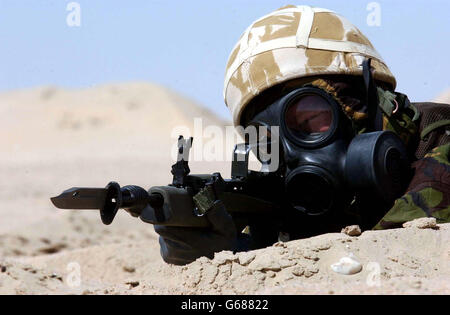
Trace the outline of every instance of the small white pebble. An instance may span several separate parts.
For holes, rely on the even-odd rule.
[[[331,264],[331,269],[335,272],[339,274],[348,275],[352,275],[358,273],[362,270],[362,265],[358,261],[351,257],[342,257],[339,262],[332,265]]]

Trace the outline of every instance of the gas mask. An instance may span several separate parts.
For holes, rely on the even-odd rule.
[[[355,135],[351,121],[343,112],[339,103],[332,95],[317,87],[309,86],[299,88],[284,96],[253,117],[249,124],[260,127],[265,126],[269,132],[264,136],[268,136],[271,146],[280,146],[280,163],[275,172],[284,178],[286,200],[296,210],[312,216],[319,216],[334,210],[346,207],[359,196],[386,204],[392,203],[396,198],[400,197],[406,188],[410,167],[405,146],[394,132],[378,131]],[[279,135],[273,132],[278,129]]]

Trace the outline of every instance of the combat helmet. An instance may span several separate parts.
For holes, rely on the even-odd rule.
[[[240,125],[242,113],[253,98],[272,87],[291,80],[322,75],[363,75],[363,62],[368,58],[372,59],[373,76],[375,80],[386,83],[395,89],[396,85],[396,79],[369,40],[362,34],[360,30],[343,17],[329,10],[315,7],[290,5],[281,8],[259,19],[250,25],[241,37],[230,55],[226,70],[224,86],[224,99],[232,114],[234,126]]]

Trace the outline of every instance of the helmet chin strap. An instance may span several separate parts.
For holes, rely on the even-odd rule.
[[[369,121],[368,131],[374,132],[383,130],[383,119],[381,110],[379,106],[379,102],[376,84],[373,78],[371,64],[372,58],[366,58],[363,63],[363,76],[365,87],[365,91],[366,97],[365,101],[367,105],[368,109]]]

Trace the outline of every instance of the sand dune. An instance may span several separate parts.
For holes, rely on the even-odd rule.
[[[122,185],[133,184],[149,187],[153,185],[166,185],[171,181],[170,168],[174,161],[171,153],[175,147],[178,134],[172,134],[175,127],[186,126],[192,133],[194,118],[201,117],[205,126],[211,125],[223,127],[226,123],[204,108],[166,88],[146,83],[129,83],[99,86],[90,89],[72,90],[46,87],[0,94],[0,171],[4,179],[0,183],[1,214],[6,216],[0,222],[0,232],[38,221],[48,215],[55,215],[55,209],[51,207],[48,198],[72,186],[104,186],[113,179]],[[230,167],[224,163],[198,163],[192,162],[192,171],[200,173],[219,171],[228,175]]]
[[[443,103],[450,104],[450,90],[447,90],[439,95],[434,101],[439,103]]]
[[[0,152],[4,159],[21,160],[40,158],[103,157],[112,155],[119,156],[138,156],[153,155],[162,151],[154,149],[160,146],[173,144],[172,130],[176,126],[185,126],[192,130],[194,118],[201,117],[205,125],[217,125],[222,126],[226,123],[219,119],[209,111],[167,89],[154,85],[143,83],[130,83],[126,84],[108,85],[82,90],[67,90],[50,87],[39,88],[31,90],[11,92],[0,95],[0,113],[2,117],[2,124],[0,128],[2,135]]]
[[[340,234],[325,235],[306,240],[300,240],[245,254],[219,253],[214,260],[201,259],[186,267],[169,266],[160,259],[158,239],[152,227],[121,212],[109,228],[102,225],[96,212],[66,212],[55,209],[48,199],[71,186],[105,186],[111,179],[123,184],[136,184],[147,188],[153,185],[164,185],[170,182],[171,150],[178,134],[172,135],[174,127],[185,126],[192,130],[194,117],[202,117],[204,125],[214,125],[223,128],[227,123],[194,102],[163,87],[146,83],[106,84],[88,89],[74,90],[46,87],[0,94],[0,196],[0,294],[141,294],[202,294],[245,293],[250,294],[357,293],[450,293],[449,246],[449,225],[443,225],[436,229],[421,230],[414,228],[382,232],[367,232],[355,238]],[[351,252],[363,265],[363,271],[353,276],[336,275],[329,266]],[[194,163],[190,165],[194,173],[221,171],[225,176],[229,176],[229,162]],[[379,286],[366,284],[372,271],[370,263],[376,263],[379,268]]]

